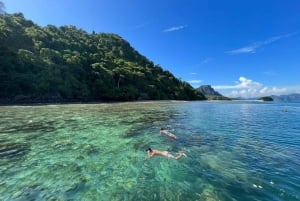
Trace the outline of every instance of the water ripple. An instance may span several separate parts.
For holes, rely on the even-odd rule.
[[[299,174],[300,166],[300,104],[291,104],[246,102],[177,102],[161,101],[161,102],[103,104],[48,105],[40,106],[1,106],[0,131],[0,200],[144,200],[292,200],[300,200]],[[148,147],[173,152],[184,151],[189,157],[178,160],[157,156],[149,159],[145,151]],[[175,140],[158,133],[161,127],[166,127],[179,137]],[[283,107],[288,107],[288,112],[283,112]]]

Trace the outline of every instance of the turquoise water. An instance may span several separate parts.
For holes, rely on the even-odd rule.
[[[39,106],[0,106],[0,200],[116,200],[173,200],[231,200],[257,200],[296,201],[300,199],[300,103],[228,102],[160,102],[96,104],[43,105]],[[149,160],[145,151],[148,147],[173,152],[184,151],[189,157],[177,160],[156,156]],[[158,133],[162,126],[177,135],[178,139],[174,140]]]

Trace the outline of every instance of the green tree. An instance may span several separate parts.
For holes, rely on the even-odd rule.
[[[40,27],[29,20],[25,19],[22,13],[10,14],[0,15],[0,100],[15,100],[17,96],[25,96],[37,100],[43,101],[50,97],[54,96],[66,101],[75,100],[120,100],[127,101],[141,99],[152,99],[156,100],[165,99],[188,100],[201,100],[205,98],[188,84],[178,79],[170,72],[163,69],[160,65],[156,65],[138,52],[126,41],[116,34],[96,33],[89,34],[85,31],[74,26],[64,26],[58,27],[51,25],[44,27]]]

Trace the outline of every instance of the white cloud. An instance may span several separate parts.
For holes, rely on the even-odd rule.
[[[256,48],[260,47],[256,45],[251,45],[253,46],[244,47],[237,49],[224,52],[230,54],[234,54],[249,53],[255,53]]]
[[[214,86],[214,89],[243,89],[248,88],[246,89],[253,88],[259,88],[263,85],[259,83],[251,80],[244,77],[240,77],[239,80],[236,85],[228,85]]]
[[[292,36],[298,33],[291,33],[289,34],[288,34],[272,37],[264,41],[259,41],[244,47],[228,51],[225,52],[225,53],[233,55],[237,54],[248,53],[255,53],[257,49],[263,46],[267,45],[271,43],[273,43],[284,38],[287,38]]]
[[[179,25],[181,26],[176,26],[168,28],[163,30],[163,32],[171,32],[178,31],[187,27],[186,25]]]
[[[197,84],[202,82],[202,80],[191,80],[187,82],[194,84]]]
[[[253,98],[272,95],[279,95],[293,93],[300,93],[300,86],[286,87],[264,86],[264,85],[260,83],[244,77],[240,77],[238,82],[234,85],[227,85],[213,86],[214,90],[219,90],[220,93],[228,97],[236,97],[249,98]]]
[[[204,81],[200,80],[190,80],[186,82],[190,83],[192,86],[198,85]]]

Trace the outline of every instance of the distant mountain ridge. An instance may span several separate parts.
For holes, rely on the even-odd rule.
[[[300,102],[300,94],[296,93],[292,94],[284,95],[274,95],[270,96],[272,97],[274,101],[283,102]]]
[[[196,90],[203,94],[208,100],[232,100],[229,98],[224,96],[218,92],[214,90],[211,86],[212,85],[203,85],[198,88],[196,88]]]
[[[200,87],[195,90],[197,90],[203,94],[206,95],[222,96],[219,92],[215,91],[211,86],[212,85],[204,85],[200,86]]]

